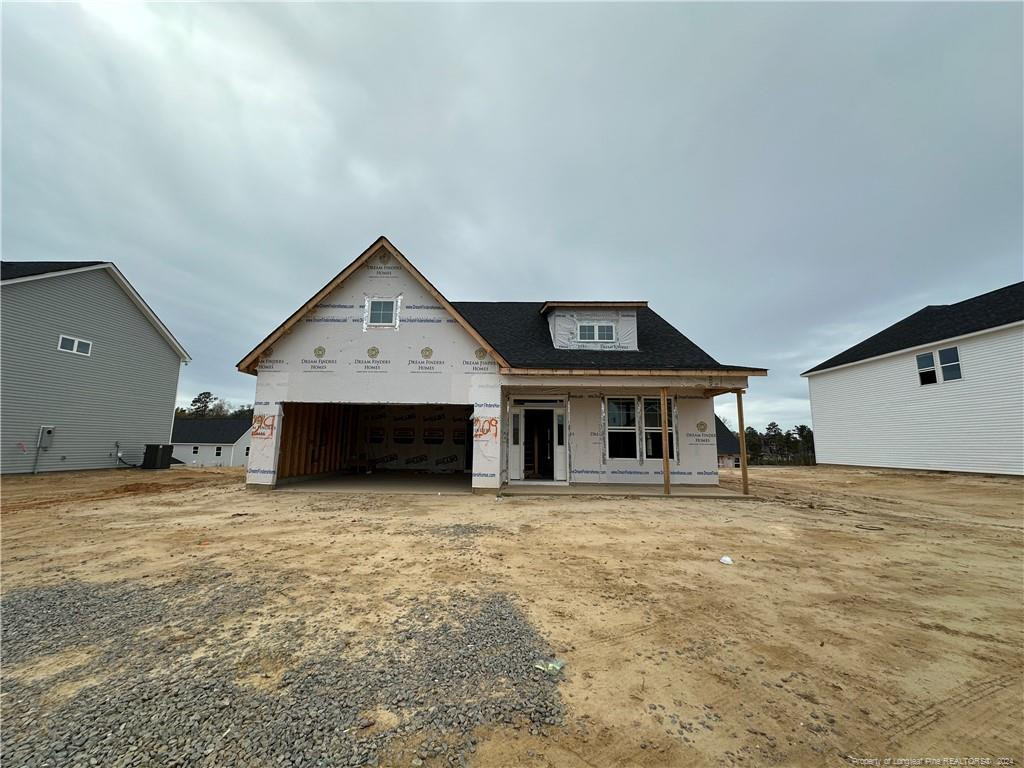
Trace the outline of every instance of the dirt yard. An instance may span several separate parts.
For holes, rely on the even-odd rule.
[[[159,473],[131,470],[4,478],[2,488],[3,762],[9,765],[171,765],[616,766],[885,764],[885,758],[986,758],[993,765],[1022,764],[1024,690],[1024,483],[1019,479],[827,468],[753,468],[752,490],[760,500],[378,496],[246,491],[238,471],[181,468]],[[566,661],[554,675],[532,667],[537,658]]]

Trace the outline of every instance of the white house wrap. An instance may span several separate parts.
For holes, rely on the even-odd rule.
[[[664,390],[669,399],[669,471],[671,482],[681,484],[718,483],[713,395],[745,389],[748,375],[763,375],[763,370],[720,365],[640,302],[450,304],[385,238],[380,238],[240,362],[239,369],[257,376],[255,414],[247,476],[250,485],[268,485],[316,475],[393,471],[466,474],[474,488],[497,488],[508,482],[662,483],[664,477],[659,395]],[[617,405],[633,402],[610,438],[604,415],[607,402]]]

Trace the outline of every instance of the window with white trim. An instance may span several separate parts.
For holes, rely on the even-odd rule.
[[[954,346],[949,348],[940,349],[938,352],[943,381],[947,381],[958,380],[962,378],[962,374],[958,352],[958,348]]]
[[[216,446],[215,451],[215,456],[219,458],[222,454],[222,447],[220,446]]]
[[[637,443],[636,439],[637,425],[636,402],[635,398],[610,398],[606,398],[606,434],[608,457],[612,459],[637,459]]]
[[[661,398],[643,398],[643,420],[645,457],[651,459],[663,459],[661,419]],[[669,458],[674,459],[674,434],[671,403],[668,408],[667,418],[668,434],[668,452]]]
[[[193,446],[192,449],[192,455],[198,455],[199,451],[199,446]]]
[[[615,328],[614,324],[608,323],[579,323],[578,328],[577,337],[579,341],[590,342],[615,342]]]
[[[916,355],[916,360],[920,385],[926,385],[958,380],[962,379],[962,371],[959,356],[958,347],[941,348],[935,352],[930,351],[922,353]],[[941,369],[941,380],[938,376]],[[936,354],[938,358],[938,364],[936,364]]]
[[[82,339],[65,335],[59,335],[58,350],[86,356],[91,356],[92,342]]]
[[[920,385],[925,385],[936,384],[938,381],[935,367],[934,354],[930,352],[918,354],[916,357]]]
[[[395,327],[397,324],[396,307],[396,300],[387,298],[368,298],[368,326],[373,327]]]
[[[248,457],[250,453],[250,446],[246,446],[245,449],[245,456]]]

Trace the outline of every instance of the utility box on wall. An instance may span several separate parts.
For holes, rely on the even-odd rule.
[[[52,445],[55,429],[55,427],[51,425],[41,425],[38,438],[37,447],[44,450],[48,450]]]

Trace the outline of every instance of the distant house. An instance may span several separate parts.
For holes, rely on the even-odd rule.
[[[0,471],[7,473],[105,468],[141,464],[146,443],[167,444],[170,438],[180,366],[190,356],[112,262],[9,262],[0,263],[0,322],[0,385],[2,389]]]
[[[1024,281],[955,304],[928,306],[803,373],[808,378],[817,459],[819,463],[1024,475]]]
[[[740,447],[738,438],[720,418],[715,415],[718,457],[718,467],[723,468],[740,468]]]
[[[245,466],[249,455],[251,418],[216,418],[176,419],[172,436],[173,450],[173,458],[185,464],[197,466]]]

